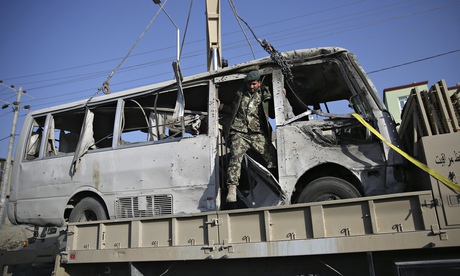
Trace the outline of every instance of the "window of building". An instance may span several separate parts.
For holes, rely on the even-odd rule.
[[[398,99],[400,111],[402,111],[402,109],[403,109],[406,102],[408,98],[408,95],[403,96],[399,97],[398,98]]]

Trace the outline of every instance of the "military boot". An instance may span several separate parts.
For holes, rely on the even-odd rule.
[[[235,185],[228,185],[228,193],[226,198],[226,202],[236,202],[237,200],[237,186]]]

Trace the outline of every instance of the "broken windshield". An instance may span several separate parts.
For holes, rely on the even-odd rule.
[[[314,63],[310,63],[293,68],[295,94],[291,91],[287,91],[286,96],[291,104],[294,114],[299,115],[306,111],[304,105],[308,106],[311,110],[319,110],[323,113],[342,114],[354,112],[352,106],[349,101],[352,97],[353,93],[345,78],[339,65],[335,60],[331,60],[322,61]]]

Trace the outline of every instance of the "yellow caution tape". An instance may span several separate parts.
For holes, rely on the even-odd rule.
[[[415,165],[440,181],[450,188],[457,192],[460,192],[460,187],[445,177],[440,174],[419,161],[409,155],[397,147],[387,140],[376,130],[363,119],[359,114],[353,113],[352,116],[353,116],[368,129],[375,135],[393,149]]]

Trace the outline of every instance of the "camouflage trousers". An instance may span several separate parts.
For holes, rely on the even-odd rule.
[[[276,164],[276,149],[267,137],[262,134],[258,133],[252,134],[248,134],[236,132],[230,135],[231,142],[230,149],[230,158],[228,167],[227,172],[227,185],[238,185],[241,173],[241,164],[245,153],[250,149],[254,150],[261,155],[265,162],[269,163]]]

